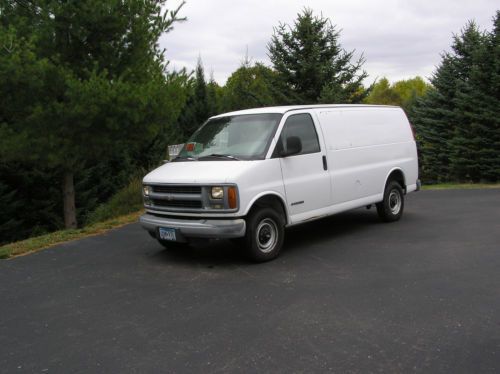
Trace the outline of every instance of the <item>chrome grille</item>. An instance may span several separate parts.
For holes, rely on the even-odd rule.
[[[157,210],[176,211],[198,211],[203,209],[204,205],[204,194],[203,187],[198,185],[184,185],[171,184],[167,185],[151,185],[150,202],[151,203],[150,207]]]
[[[221,184],[224,189],[224,199],[212,199],[211,192],[212,185],[178,184],[144,184],[149,186],[149,192],[144,197],[145,208],[150,212],[155,212],[164,214],[181,212],[192,213],[206,213],[214,212],[221,213],[237,211],[237,208],[229,208],[228,195],[229,184]]]
[[[166,207],[183,208],[200,209],[202,208],[202,204],[201,200],[168,200],[156,199],[152,199],[153,205],[155,206]]]
[[[188,186],[168,185],[153,185],[152,188],[153,192],[157,193],[180,194],[201,194],[201,186]]]

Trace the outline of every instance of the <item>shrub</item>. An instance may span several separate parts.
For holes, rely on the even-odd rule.
[[[105,203],[101,205],[87,216],[86,224],[91,224],[99,222],[137,211],[143,207],[142,192],[142,178],[133,178],[127,186],[120,190]]]

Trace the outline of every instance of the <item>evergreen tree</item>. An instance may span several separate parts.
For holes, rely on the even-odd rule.
[[[211,101],[217,96],[209,97],[209,89],[205,79],[204,69],[201,58],[199,58],[197,64],[195,72],[195,77],[191,81],[191,91],[182,110],[176,125],[178,142],[185,142],[211,115],[215,114],[217,107],[217,103]]]
[[[500,159],[498,150],[500,145],[499,117],[500,117],[498,68],[499,62],[498,11],[494,21],[494,30],[486,34],[480,31],[474,22],[469,22],[459,35],[454,36],[451,53],[445,54],[432,80],[433,88],[429,90],[425,97],[417,103],[412,114],[416,126],[421,154],[422,175],[427,182],[456,180],[477,182],[481,180],[492,181],[498,180]]]
[[[450,144],[453,134],[453,128],[455,121],[453,102],[456,89],[456,69],[453,57],[445,53],[441,62],[431,79],[432,87],[422,99],[418,100],[413,110],[413,119],[417,134],[418,145],[419,143],[421,176],[424,181],[428,183],[450,181],[449,164]]]
[[[209,104],[208,102],[207,85],[204,72],[204,68],[200,57],[198,61],[195,73],[194,98],[194,105],[192,108],[194,111],[194,115],[195,121],[198,125],[206,121],[209,116],[210,112]],[[197,125],[195,129],[196,131]]]
[[[0,185],[4,185],[0,200],[0,225],[1,229],[0,242],[9,242],[52,231],[63,226],[63,220],[60,213],[62,209],[62,201],[60,197],[60,184],[56,181],[61,178],[57,170],[45,168],[35,167],[30,163],[15,161],[7,163],[0,159]]]
[[[485,36],[478,29],[474,22],[470,22],[459,35],[454,36],[453,50],[456,69],[456,86],[453,101],[455,120],[452,138],[450,142],[450,175],[453,180],[478,182],[481,178],[481,162],[480,151],[487,146],[489,140],[483,137],[486,124],[482,120],[482,101],[478,94],[482,95],[476,90],[480,90],[472,76],[483,73],[485,54],[480,51],[485,49]]]
[[[341,48],[339,41],[340,33],[327,17],[319,16],[314,16],[312,10],[306,8],[299,14],[293,26],[281,24],[275,29],[271,41],[268,45],[269,56],[273,65],[278,74],[280,87],[292,103],[298,104],[327,103],[354,103],[361,102],[367,94],[361,82],[368,76],[366,72],[361,70],[364,60],[363,56],[353,62],[354,51],[348,52]]]
[[[177,16],[180,7],[170,13],[164,10],[166,0],[123,1],[101,0],[64,1],[60,0],[48,0],[43,2],[5,1],[0,4],[0,80],[0,156],[4,159],[21,159],[35,162],[39,167],[59,170],[64,206],[65,227],[76,227],[75,188],[74,178],[84,165],[100,162],[124,149],[137,150],[147,140],[155,137],[166,122],[169,98],[165,95],[166,79],[164,73],[166,65],[163,52],[158,45],[160,35],[171,30],[175,21],[183,20]]]
[[[500,63],[500,27],[499,22],[500,12],[496,12],[493,30],[485,36],[481,36],[481,41],[477,42],[477,38],[468,41],[476,47],[468,49],[473,51],[468,57],[471,65],[469,75],[459,82],[457,96],[455,100],[456,110],[461,119],[455,131],[455,136],[452,142],[453,149],[452,154],[452,170],[454,177],[461,180],[483,181],[496,181],[500,179],[500,81],[499,77]]]
[[[213,74],[211,74],[209,82],[207,85],[207,102],[209,110],[208,117],[215,116],[213,115],[219,114],[220,110],[220,104],[221,88],[214,79]]]
[[[164,94],[168,101],[165,102],[165,121],[158,134],[147,142],[144,142],[142,147],[132,154],[132,158],[134,171],[143,169],[150,170],[158,166],[160,161],[168,159],[168,145],[173,144],[177,141],[179,136],[177,126],[178,120],[192,90],[189,74],[183,69],[179,71],[169,72],[166,77],[167,83]]]
[[[482,104],[484,116],[484,122],[488,130],[483,136],[490,140],[487,146],[481,149],[481,158],[482,162],[481,167],[482,178],[491,181],[500,181],[500,11],[497,11],[493,21],[493,29],[487,39],[487,46],[485,50],[485,59],[486,63],[484,75],[479,72],[474,72],[473,78],[481,88],[475,92],[484,93]]]
[[[4,244],[13,239],[12,234],[16,232],[19,227],[22,223],[17,210],[21,208],[21,203],[16,198],[16,191],[8,186],[5,182],[0,180],[0,245]],[[0,169],[3,173],[5,171]]]

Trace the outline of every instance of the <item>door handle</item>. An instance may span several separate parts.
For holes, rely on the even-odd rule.
[[[324,154],[322,157],[323,164],[323,168],[324,170],[328,170],[327,161],[326,157]]]

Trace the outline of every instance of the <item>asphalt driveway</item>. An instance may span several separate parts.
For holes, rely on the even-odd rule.
[[[105,234],[68,243],[31,255],[0,262],[0,373],[35,372],[73,373],[78,372],[214,372],[421,372],[500,372],[500,189],[478,190],[425,191],[409,195],[402,221],[390,224],[380,223],[374,210],[360,209],[288,230],[284,251],[276,261],[259,265],[248,263],[230,242],[206,243],[185,251],[167,252],[135,223]]]

